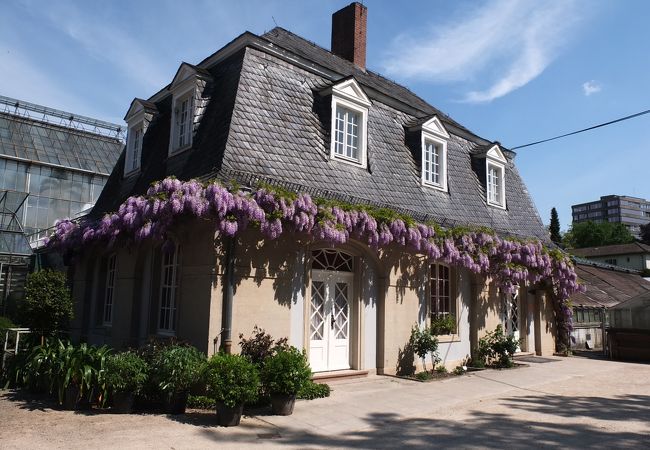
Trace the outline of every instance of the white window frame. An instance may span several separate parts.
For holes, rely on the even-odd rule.
[[[440,263],[430,263],[428,270],[428,279],[429,283],[428,290],[428,300],[429,316],[430,320],[441,317],[450,315],[454,317],[455,323],[455,330],[447,335],[457,335],[459,331],[458,310],[457,298],[455,282],[455,273],[452,267],[446,264]],[[439,288],[440,284],[439,271],[441,267],[447,269],[447,279],[445,280],[447,289],[446,295],[441,295]],[[439,304],[441,298],[445,298],[449,306],[448,311],[440,311]],[[438,310],[436,311],[433,304],[434,296],[438,304]]]
[[[322,93],[322,95],[331,94],[332,98],[331,102],[330,159],[353,165],[362,168],[367,168],[367,148],[368,126],[368,112],[371,105],[370,101],[357,82],[352,78],[343,81]],[[352,158],[336,153],[336,122],[337,110],[339,107],[350,110],[355,113],[360,114],[360,120],[358,126],[358,159]]]
[[[102,320],[103,326],[111,326],[112,322],[114,306],[115,290],[115,286],[117,270],[117,255],[114,253],[109,256],[107,260],[106,281],[106,286],[104,296],[104,301],[102,311]]]
[[[491,206],[497,207],[505,210],[506,201],[505,203],[505,165],[491,160],[486,160],[486,185],[487,203]],[[491,188],[492,184],[490,182],[490,169],[494,168],[500,175],[498,187],[498,201],[493,201],[491,198]]]
[[[193,131],[195,112],[195,99],[196,87],[193,82],[189,87],[181,91],[173,93],[173,97],[171,119],[171,127],[169,149],[169,155],[175,155],[191,148],[193,141]],[[178,121],[179,108],[185,100],[189,100],[187,122],[188,120],[188,141],[182,146],[178,144],[180,123]]]
[[[161,250],[161,263],[159,299],[158,305],[157,326],[157,333],[161,335],[167,335],[172,336],[176,334],[178,311],[178,297],[180,286],[180,245],[175,242],[173,253]],[[168,270],[171,272],[167,278],[166,275]],[[168,313],[167,321],[163,316]],[[166,295],[167,302],[163,303]]]
[[[129,125],[129,130],[127,138],[127,148],[125,162],[124,175],[126,176],[140,171],[141,165],[142,150],[143,139],[145,131],[144,117],[136,121],[132,121]],[[136,143],[135,138],[138,131],[140,132],[139,138],[137,142],[137,148],[133,145]]]
[[[423,185],[429,187],[446,192],[447,192],[447,168],[448,164],[447,149],[447,141],[423,130],[421,140],[421,180]],[[435,182],[428,177],[426,166],[428,160],[427,155],[428,151],[426,145],[430,143],[439,148],[440,154],[438,155],[439,161],[439,167],[438,182]],[[433,169],[428,171],[433,174]]]
[[[368,110],[353,103],[333,96],[332,103],[332,121],[331,140],[330,157],[337,160],[363,168],[367,167],[367,122]],[[358,152],[359,158],[353,158],[342,155],[336,152],[336,128],[337,112],[339,108],[351,111],[359,115],[360,118],[358,126]],[[347,129],[343,139],[347,141]]]
[[[497,208],[505,210],[507,203],[505,185],[506,187],[506,168],[507,160],[500,148],[498,144],[494,144],[483,154],[485,158],[485,189],[487,205]],[[490,168],[495,168],[500,174],[500,184],[498,185],[499,193],[499,202],[491,200]]]

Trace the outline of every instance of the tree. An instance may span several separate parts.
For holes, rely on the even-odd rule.
[[[551,241],[557,244],[560,244],[562,240],[560,233],[560,224],[558,215],[557,211],[554,206],[551,210],[551,215],[549,228]]]
[[[640,230],[640,236],[643,243],[650,245],[650,223],[648,223],[644,225],[641,225]]]
[[[73,303],[70,291],[66,283],[66,274],[61,272],[45,269],[28,275],[25,287],[25,297],[21,306],[21,323],[34,330],[46,335],[55,334],[65,328],[73,316]]]
[[[622,244],[631,243],[635,242],[635,238],[631,235],[629,231],[623,224],[606,222],[599,223],[588,221],[573,224],[571,228],[565,235],[563,239],[564,245],[570,248],[580,248]]]

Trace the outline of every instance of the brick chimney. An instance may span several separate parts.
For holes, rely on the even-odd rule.
[[[356,1],[336,12],[332,16],[331,52],[354,63],[360,69],[365,70],[366,64],[366,40],[367,18],[367,8],[363,5]]]

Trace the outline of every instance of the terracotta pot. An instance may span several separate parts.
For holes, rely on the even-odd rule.
[[[285,394],[271,394],[271,402],[273,414],[286,416],[292,414],[293,412],[296,396],[295,394],[291,395]]]
[[[174,393],[168,397],[166,404],[166,410],[168,414],[177,415],[181,414],[185,414],[187,404],[188,396],[188,392],[186,391],[184,392],[178,392]]]
[[[120,392],[115,392],[113,395],[113,406],[112,411],[116,413],[123,414],[130,414],[133,410],[133,408],[135,397],[134,393]]]
[[[216,408],[218,419],[218,424],[225,427],[236,426],[240,424],[241,417],[243,413],[243,404],[235,405],[234,407],[230,407],[226,406],[223,402],[217,402]]]

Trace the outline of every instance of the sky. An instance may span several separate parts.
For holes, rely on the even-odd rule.
[[[643,0],[440,0],[397,2],[385,0],[364,0],[368,10],[367,68],[399,82],[480,136],[513,147],[650,109],[650,2]],[[0,4],[0,94],[121,124],[133,97],[147,98],[171,81],[181,61],[197,63],[245,31],[260,34],[273,28],[276,24],[329,49],[332,13],[351,2],[347,0],[127,1],[58,1],[3,0]],[[552,206],[558,209],[563,230],[571,224],[570,205],[593,200],[608,194],[630,195],[650,199],[650,114],[598,130],[519,150],[515,161],[544,222],[548,223]]]

